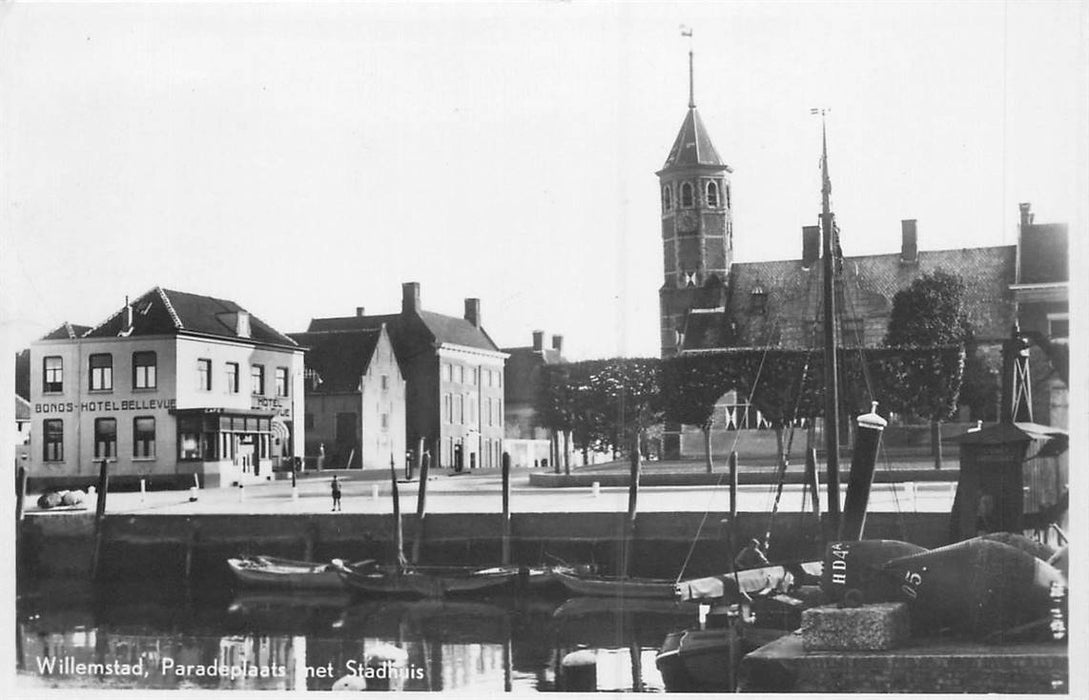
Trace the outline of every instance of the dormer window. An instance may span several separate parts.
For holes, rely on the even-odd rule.
[[[693,188],[691,183],[686,182],[681,185],[681,207],[693,207]]]
[[[673,199],[671,186],[667,184],[662,187],[662,205],[664,213],[672,210],[673,206]]]
[[[706,186],[706,201],[708,206],[717,208],[719,205],[719,191],[717,183],[713,181],[709,181]]]
[[[757,286],[750,291],[750,313],[763,315],[762,314],[766,313],[767,301],[767,294],[763,287]]]

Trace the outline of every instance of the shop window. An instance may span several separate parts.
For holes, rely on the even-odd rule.
[[[281,397],[288,397],[288,372],[287,368],[281,367],[276,368],[275,380],[276,396]]]
[[[692,183],[686,182],[681,185],[681,207],[692,207],[694,201]]]
[[[59,356],[49,356],[43,358],[43,393],[58,393],[63,392],[63,359]]]
[[[107,391],[112,390],[112,355],[108,354],[94,354],[89,356],[89,368],[90,372],[89,387],[89,391]]]
[[[212,387],[212,361],[209,359],[197,359],[198,390],[205,391],[210,391]]]
[[[52,419],[43,421],[43,461],[50,462],[56,462],[63,461],[64,457],[64,449],[63,441],[64,425],[62,420]]]
[[[100,418],[95,420],[94,425],[94,459],[103,459],[116,458],[117,428],[116,418]]]
[[[228,362],[226,365],[226,389],[229,394],[238,394],[240,389],[239,384],[240,383],[239,376],[239,364],[234,362]]]
[[[719,207],[719,192],[717,184],[713,181],[707,183],[706,190],[706,199],[708,207]]]
[[[179,460],[188,461],[200,460],[201,456],[200,439],[200,433],[196,432],[179,432]]]
[[[254,395],[264,395],[265,387],[265,377],[264,366],[255,364],[251,366],[251,390]]]
[[[1056,314],[1048,314],[1048,335],[1051,340],[1065,340],[1069,338],[1069,317],[1068,313],[1060,313]]]
[[[132,356],[133,366],[133,387],[136,389],[154,389],[157,385],[157,357],[155,352],[149,351],[142,351],[140,352],[134,352]]]
[[[155,440],[156,426],[154,417],[137,417],[133,419],[133,454],[134,458],[154,458],[156,455]]]

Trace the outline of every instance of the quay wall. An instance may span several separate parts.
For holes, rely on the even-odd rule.
[[[321,562],[332,558],[392,560],[394,545],[393,516],[388,514],[109,515],[103,520],[98,579],[115,581],[161,579],[203,581],[216,585],[229,583],[227,557],[260,553]],[[728,570],[730,557],[751,537],[763,538],[770,525],[770,556],[774,561],[819,557],[821,530],[812,514],[780,513],[772,520],[767,513],[739,513],[732,534],[723,522],[726,512],[651,513],[639,514],[632,543],[632,575],[661,577],[714,575]],[[522,513],[511,516],[511,550],[513,563],[527,565],[564,563],[595,564],[605,573],[615,573],[623,540],[626,516],[622,513]],[[96,536],[93,514],[28,516],[22,524],[19,559],[21,573],[33,578],[90,577]],[[497,514],[440,513],[426,516],[420,563],[491,565],[499,563],[501,550],[501,516]],[[936,513],[872,513],[867,518],[866,537],[907,540],[928,548],[946,544],[949,515]],[[419,527],[413,514],[402,517],[406,555],[410,553]]]

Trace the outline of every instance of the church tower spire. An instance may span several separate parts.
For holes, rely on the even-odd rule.
[[[733,255],[732,206],[730,184],[731,167],[721,159],[695,106],[694,91],[694,51],[689,47],[689,95],[688,110],[663,166],[658,172],[661,196],[661,219],[664,259],[664,282],[660,290],[661,355],[667,357],[679,352],[689,311],[694,308],[713,308],[725,305],[727,279]],[[691,38],[691,30],[683,29],[681,34]]]

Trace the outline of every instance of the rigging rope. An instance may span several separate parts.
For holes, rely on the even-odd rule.
[[[714,488],[708,496],[708,505],[705,509],[699,525],[678,574],[675,582],[679,583],[683,577],[704,527],[710,511],[710,501],[713,497],[715,490],[720,486],[727,472],[722,472],[719,476]],[[748,398],[744,414],[746,422],[756,388],[759,384],[767,355],[770,348],[765,347]],[[731,452],[735,451],[742,432],[738,430],[731,448]],[[731,561],[734,552],[731,552]]]

